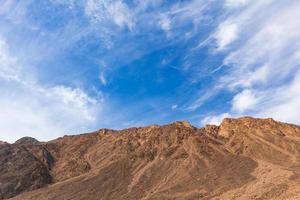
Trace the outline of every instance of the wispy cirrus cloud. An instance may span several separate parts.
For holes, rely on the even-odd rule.
[[[236,8],[238,7],[247,5],[250,1],[248,0],[225,0],[225,5],[230,8]]]
[[[239,10],[230,11],[225,21],[220,23],[219,32],[224,35],[225,41],[221,42],[220,37],[216,37],[216,42],[219,49],[225,49],[222,47],[231,47],[225,53],[225,57],[223,63],[226,67],[222,69],[224,73],[216,84],[233,93],[231,108],[228,112],[232,116],[238,116],[247,114],[262,117],[273,117],[276,119],[295,123],[299,123],[300,116],[292,110],[299,110],[299,94],[297,90],[299,83],[298,73],[300,73],[299,58],[300,36],[298,19],[300,11],[300,4],[294,1],[282,2],[269,0],[267,1],[243,1],[239,4],[229,6]],[[231,30],[231,36],[225,38],[226,32],[221,31],[222,27],[229,19],[235,26],[235,30],[243,30],[238,34],[234,34]],[[217,114],[218,117],[223,114]]]
[[[218,123],[223,117],[247,115],[274,117],[281,120],[298,123],[299,116],[295,111],[299,106],[298,94],[299,72],[299,24],[296,20],[299,16],[299,3],[293,1],[281,2],[273,0],[259,1],[240,0],[208,1],[173,1],[151,0],[139,1],[113,0],[53,0],[39,1],[3,0],[0,7],[0,82],[0,105],[4,107],[5,113],[0,116],[3,122],[0,126],[0,137],[12,141],[25,133],[41,139],[53,138],[64,133],[82,132],[104,126],[117,128],[155,123],[166,123],[173,120],[188,119],[195,123]],[[27,119],[19,117],[28,115]],[[20,126],[12,126],[14,122]],[[281,112],[289,113],[282,116]]]
[[[32,20],[32,13],[28,11],[33,6],[31,1],[22,2],[24,1],[6,0],[0,10],[1,19],[0,38],[0,104],[1,108],[0,121],[0,134],[1,140],[12,142],[25,135],[29,135],[41,140],[45,140],[60,136],[63,133],[75,133],[95,129],[95,125],[103,109],[104,100],[101,91],[97,91],[92,95],[82,87],[70,84],[58,83],[39,79],[44,76],[45,65],[45,61],[52,59],[76,43],[79,39],[79,35],[74,28],[77,26],[70,23],[65,27],[52,30],[47,30],[39,23]]]
[[[10,54],[9,48],[7,42],[2,38],[0,41],[1,62],[0,69],[0,88],[1,94],[0,103],[1,107],[0,122],[0,131],[1,139],[12,142],[24,135],[30,135],[42,140],[46,139],[50,139],[63,133],[73,133],[85,131],[95,123],[102,108],[103,100],[102,96],[92,97],[79,88],[76,88],[63,85],[46,86],[41,84],[32,76],[31,72],[21,68],[18,58]]]
[[[16,61],[14,57],[10,56],[8,51],[9,51],[6,43],[1,37],[0,40],[0,76],[2,79],[11,80],[17,80],[19,75],[19,70],[16,66]]]
[[[85,13],[92,21],[93,22],[101,26],[103,24],[107,26],[107,22],[111,22],[121,28],[127,27],[128,29],[132,30],[135,24],[135,20],[133,15],[132,15],[131,11],[123,1],[121,0],[111,1],[113,0],[89,0],[86,2],[85,9]]]

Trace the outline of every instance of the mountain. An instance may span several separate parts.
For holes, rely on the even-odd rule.
[[[39,141],[34,138],[30,137],[24,137],[22,138],[21,138],[14,143],[17,144],[35,144],[39,142]]]
[[[159,126],[155,125],[141,128],[131,128],[119,131],[106,129],[101,129],[96,132],[73,136],[65,136],[49,142],[24,142],[0,146],[0,199],[25,200],[61,200],[65,199],[118,200],[183,200],[206,199],[222,200],[241,199],[273,200],[292,199],[300,199],[300,126],[278,122],[271,119],[257,119],[249,117],[244,117],[237,119],[224,119],[220,126],[208,125],[202,128],[195,128],[187,122],[175,122],[167,125]]]

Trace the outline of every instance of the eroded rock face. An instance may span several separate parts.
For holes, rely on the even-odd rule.
[[[119,131],[103,129],[93,133],[74,136],[66,136],[46,143],[30,142],[23,142],[11,145],[0,146],[0,199],[16,196],[16,200],[38,199],[42,200],[79,199],[134,199],[171,199],[251,199],[283,199],[288,196],[297,199],[300,182],[300,130],[298,126],[277,122],[271,119],[257,119],[248,117],[237,119],[225,119],[220,126],[209,125],[199,129],[186,122],[175,122],[168,125],[160,126],[155,125],[141,128],[131,128]],[[33,191],[28,193],[22,193],[25,191]],[[49,183],[49,187],[43,187]]]

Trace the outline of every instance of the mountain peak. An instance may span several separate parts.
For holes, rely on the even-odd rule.
[[[178,126],[180,126],[188,128],[194,128],[189,121],[176,121],[170,124],[172,124]]]
[[[4,141],[0,141],[0,145],[8,144],[8,143]]]
[[[17,140],[14,144],[35,144],[39,142],[39,141],[34,138],[26,136],[27,137],[23,137]]]

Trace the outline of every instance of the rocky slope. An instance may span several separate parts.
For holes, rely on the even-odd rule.
[[[43,143],[30,139],[29,143],[27,139],[12,145],[8,144],[0,145],[0,199],[6,199],[12,197],[16,200],[43,199],[47,200],[74,199],[114,199],[143,200],[180,199],[184,200],[193,199],[279,199],[300,199],[300,127],[293,125],[277,122],[271,119],[256,119],[248,117],[236,119],[225,119],[220,126],[213,126],[209,125],[199,129],[192,126],[187,122],[177,122],[162,126],[151,126],[140,128],[132,128],[119,131],[103,129],[93,133],[74,136],[67,136],[49,142]]]

